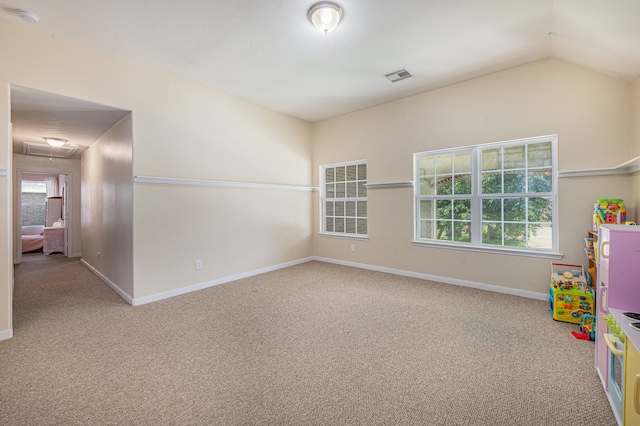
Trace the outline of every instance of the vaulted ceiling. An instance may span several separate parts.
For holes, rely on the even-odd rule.
[[[344,19],[333,33],[323,35],[307,21],[307,12],[315,0],[156,0],[152,2],[139,0],[15,0],[11,6],[0,9],[0,18],[27,25],[36,30],[227,93],[280,112],[313,122],[453,84],[486,74],[546,58],[557,58],[632,83],[640,74],[640,0],[336,0],[344,10]],[[22,22],[15,13],[18,8],[29,10],[41,17],[38,24]],[[405,68],[413,77],[391,83],[384,75]]]

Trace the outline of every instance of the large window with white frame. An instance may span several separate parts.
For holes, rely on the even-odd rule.
[[[556,164],[556,135],[521,140],[418,153],[414,155],[415,181],[415,243],[445,245],[463,248],[529,253],[556,253],[557,249]]]
[[[366,238],[368,230],[367,215],[367,168],[365,160],[352,162],[321,166],[322,227],[321,233],[328,235],[345,236],[361,238]]]

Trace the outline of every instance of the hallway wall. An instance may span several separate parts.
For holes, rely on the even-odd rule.
[[[132,114],[128,114],[86,150],[82,154],[83,173],[82,178],[82,243],[84,248],[82,260],[97,271],[128,301],[132,300],[134,291],[133,284],[133,194],[132,167]]]

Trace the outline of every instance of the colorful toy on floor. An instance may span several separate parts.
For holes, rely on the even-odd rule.
[[[587,314],[594,315],[594,299],[593,294],[587,283],[583,266],[581,265],[569,264],[551,263],[551,278],[549,302],[549,310],[554,320],[573,323],[580,324],[583,315]]]
[[[596,316],[589,314],[584,314],[581,316],[580,327],[580,333],[572,330],[572,335],[578,339],[583,340],[595,340],[596,320]]]

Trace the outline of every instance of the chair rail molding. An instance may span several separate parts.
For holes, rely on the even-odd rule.
[[[393,188],[400,187],[409,187],[413,186],[413,181],[403,181],[401,182],[393,182],[371,183],[367,183],[365,186],[369,189]]]
[[[558,172],[558,178],[584,177],[593,176],[616,175],[623,175],[632,174],[640,171],[640,155],[615,167],[586,169],[563,171]]]
[[[143,183],[165,185],[201,186],[224,187],[250,188],[273,189],[296,190],[314,192],[320,189],[317,187],[296,185],[274,184],[262,183],[226,181],[199,179],[172,178],[168,177],[143,176],[134,176],[133,180],[136,183]]]

